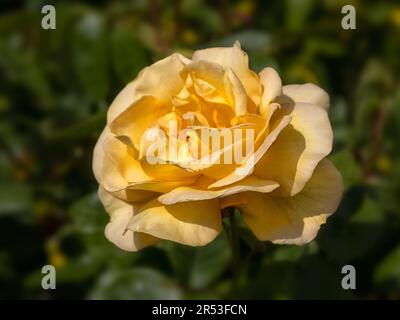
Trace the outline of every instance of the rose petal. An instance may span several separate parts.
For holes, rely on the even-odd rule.
[[[228,104],[234,109],[237,115],[241,115],[247,113],[247,97],[245,89],[241,81],[231,68],[228,67],[224,68],[219,64],[212,62],[203,60],[199,60],[188,64],[183,69],[181,73],[182,78],[185,79],[190,75],[194,82],[196,93],[206,101],[219,104]]]
[[[225,186],[234,183],[243,179],[253,172],[254,167],[260,160],[277,138],[283,129],[289,124],[291,120],[291,116],[284,116],[276,127],[270,132],[261,145],[254,153],[252,158],[250,158],[244,162],[244,164],[235,169],[232,173],[210,185],[209,188],[215,188]]]
[[[196,61],[205,60],[220,64],[222,66],[231,68],[245,88],[247,95],[255,106],[259,105],[261,94],[261,86],[257,74],[250,69],[249,68],[249,63],[247,54],[243,51],[241,49],[239,42],[236,42],[234,46],[225,48],[221,47],[204,49],[195,51],[192,57],[192,61]]]
[[[315,105],[319,106],[328,111],[330,103],[330,98],[326,91],[314,84],[310,83],[304,84],[296,84],[283,86],[282,96],[278,98],[279,102],[284,103],[294,103],[292,102],[301,103],[306,103]]]
[[[100,169],[98,175],[100,184],[104,186],[107,191],[119,191],[128,187],[131,182],[149,182],[154,180],[154,178],[148,175],[143,169],[139,161],[129,154],[129,148],[123,143],[113,136],[109,136],[102,140],[102,151],[98,151],[96,155],[97,160],[100,164],[96,164],[96,170]]]
[[[111,218],[105,229],[105,235],[108,240],[112,242],[120,248],[127,251],[136,251],[151,245],[159,241],[159,239],[147,234],[133,231],[127,229],[127,225],[136,212],[138,206],[131,205],[114,197],[103,188],[99,187],[99,197],[106,210],[110,215]]]
[[[281,109],[291,115],[292,119],[291,123],[280,133],[275,142],[255,167],[254,173],[261,178],[277,181],[281,186],[280,190],[283,195],[294,195],[301,191],[305,184],[311,176],[315,168],[321,159],[325,158],[331,152],[333,136],[327,112],[323,109],[314,105],[300,103],[295,105],[293,109],[284,107]]]
[[[263,87],[263,91],[260,104],[259,111],[260,114],[265,117],[267,116],[267,109],[270,103],[278,96],[282,95],[282,82],[277,72],[273,68],[267,67],[262,70],[259,75],[261,83]]]
[[[141,208],[137,215],[134,216],[130,222],[128,228],[135,232],[143,232],[165,240],[169,240],[192,246],[201,246],[210,242],[221,232],[222,226],[222,222],[218,200],[214,200],[186,202],[167,206],[162,204],[156,200],[152,200]]]
[[[279,187],[279,184],[274,181],[260,179],[254,176],[250,176],[236,183],[218,190],[207,190],[207,184],[203,185],[199,182],[191,186],[185,186],[177,188],[165,194],[161,195],[158,199],[162,204],[169,205],[181,202],[205,200],[219,198],[228,196],[246,191],[252,191],[256,192],[267,193],[272,191]]]
[[[111,132],[118,136],[124,136],[131,140],[136,150],[140,150],[140,143],[143,135],[148,128],[159,119],[168,113],[172,107],[166,103],[151,96],[143,96],[138,99],[130,106],[118,115],[110,124],[110,128]]]
[[[277,197],[269,194],[255,193],[248,193],[248,197],[247,202],[241,205],[244,221],[258,238],[263,241],[268,240],[278,244],[292,244],[301,245],[309,242],[314,239],[320,227],[333,212],[335,212],[339,204],[343,191],[343,182],[340,174],[334,166],[327,160],[322,160],[316,169],[312,177],[308,182],[302,192],[293,197]]]
[[[144,96],[150,95],[162,100],[168,101],[180,91],[185,84],[179,74],[185,65],[191,61],[180,54],[175,53],[147,67],[140,72],[136,79],[130,83],[120,92],[111,105],[108,111],[107,117],[108,123],[111,123],[117,116],[123,112],[137,100]]]

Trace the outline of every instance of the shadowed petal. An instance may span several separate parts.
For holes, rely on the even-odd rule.
[[[333,165],[327,160],[322,160],[316,169],[312,177],[308,182],[303,190],[294,197],[282,197],[259,193],[247,193],[248,198],[246,202],[240,205],[243,215],[244,220],[249,227],[258,238],[263,241],[268,240],[278,244],[294,244],[301,245],[309,242],[314,239],[319,229],[321,224],[325,223],[327,218],[337,209],[343,192],[343,183],[341,175]]]
[[[220,211],[219,202],[216,198],[212,200],[187,202],[170,205],[162,205],[158,200],[153,200],[141,207],[137,215],[134,216],[130,222],[128,228],[135,232],[143,232],[165,240],[169,240],[192,246],[202,246],[212,241],[220,232],[222,228],[222,221]]]

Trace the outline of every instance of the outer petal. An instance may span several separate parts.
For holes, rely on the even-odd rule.
[[[101,185],[109,192],[118,198],[128,202],[145,201],[156,197],[159,192],[167,192],[177,187],[194,183],[197,177],[193,175],[189,176],[180,174],[183,169],[173,167],[177,171],[171,171],[171,165],[159,165],[157,171],[163,171],[165,175],[170,176],[174,181],[163,181],[155,177],[148,175],[140,162],[132,157],[128,152],[128,147],[123,143],[111,135],[110,131],[107,126],[103,131],[95,147],[93,159],[93,170],[97,181]]]
[[[266,193],[274,190],[279,187],[279,184],[273,181],[260,179],[254,176],[250,176],[242,180],[227,187],[222,188],[218,190],[207,190],[207,185],[201,185],[201,183],[197,183],[192,186],[185,186],[177,188],[165,194],[161,195],[158,199],[160,202],[166,205],[170,205],[176,203],[190,201],[206,200],[225,197],[228,196],[246,191],[250,191]]]
[[[99,197],[106,210],[110,215],[111,219],[107,225],[105,231],[106,238],[122,249],[128,251],[136,251],[156,243],[159,239],[147,234],[133,231],[127,229],[127,225],[136,212],[137,206],[129,204],[116,198],[106,191],[101,186],[99,189]]]
[[[148,175],[140,162],[128,154],[128,147],[123,143],[111,135],[110,131],[107,126],[100,136],[95,146],[92,165],[95,177],[98,183],[104,187],[109,192],[118,198],[129,202],[149,200],[150,196],[154,198],[159,192],[168,192],[177,187],[194,183],[197,177],[194,175],[184,175],[183,179],[180,179],[182,169],[176,168],[180,172],[171,171],[171,165],[162,165],[156,171],[162,171],[164,167],[164,175],[170,174],[174,181],[163,181],[155,177]]]
[[[220,232],[222,228],[222,221],[220,212],[219,201],[215,198],[214,200],[179,203],[172,205],[166,206],[155,200],[151,201],[142,207],[137,215],[134,216],[130,222],[128,228],[135,232],[142,232],[150,234],[156,237],[181,243],[193,246],[199,246],[204,245],[212,241]]]
[[[146,95],[150,95],[163,100],[168,100],[178,93],[185,84],[179,74],[185,65],[191,61],[180,54],[175,53],[143,69],[135,80],[130,83],[120,92],[111,105],[108,111],[107,123],[111,123],[118,115],[124,111],[138,99]]]
[[[311,176],[319,161],[324,158],[330,153],[332,146],[333,135],[327,112],[321,108],[314,105],[300,103],[294,105],[293,110],[283,107],[282,109],[289,113],[292,117],[291,124],[282,131],[272,146],[255,167],[255,174],[260,177],[276,181],[281,185],[280,189],[283,195],[294,195],[301,191],[305,184]]]
[[[237,41],[233,47],[221,48],[223,47],[212,48],[195,51],[192,57],[192,61],[205,60],[214,62],[226,67],[230,67],[240,80],[244,87],[248,96],[256,107],[259,104],[261,95],[261,86],[257,74],[250,69],[249,68],[249,63],[247,54],[240,49],[240,45]]]
[[[147,175],[141,166],[139,161],[129,154],[129,150],[127,146],[116,138],[110,135],[104,138],[100,138],[98,143],[99,147],[96,146],[95,150],[96,166],[96,170],[100,171],[95,175],[99,177],[99,184],[103,185],[107,191],[119,191],[128,187],[130,182],[141,183],[149,182],[155,180],[151,176]]]
[[[111,134],[110,130],[109,129],[107,125],[103,130],[98,139],[94,148],[92,163],[92,167],[94,175],[98,183],[101,184],[102,178],[102,170],[104,158],[105,153],[104,155],[103,145],[105,141]]]
[[[128,188],[128,189],[124,190],[129,193],[129,192],[146,191],[151,191],[161,193],[165,193],[182,186],[189,185],[193,184],[196,180],[197,178],[198,177],[194,176],[188,179],[172,181],[157,181],[157,180],[146,182],[140,183],[131,183]]]
[[[139,162],[129,155],[127,151],[127,146],[112,135],[107,125],[99,137],[99,138],[95,146],[94,151],[92,164],[95,177],[98,183],[103,186],[108,192],[119,192],[125,189],[129,184],[129,180],[145,182],[151,181],[154,179],[145,174],[145,173],[141,168]],[[125,167],[128,170],[124,170]],[[129,201],[129,199],[124,199]]]
[[[139,151],[141,139],[145,131],[155,122],[170,111],[170,106],[165,102],[150,96],[143,96],[138,99],[130,106],[117,116],[111,124],[110,122],[110,129],[115,135],[126,137],[131,140],[135,148]]]
[[[263,87],[263,91],[259,108],[259,112],[262,116],[267,117],[268,109],[269,104],[278,96],[282,95],[282,82],[277,72],[273,68],[267,67],[262,70],[259,75],[261,83]]]
[[[326,110],[329,110],[330,100],[329,96],[326,91],[312,83],[307,83],[305,84],[299,84],[289,85],[283,86],[283,96],[278,98],[279,102],[284,103],[294,103],[292,102],[301,103],[306,103],[316,105],[321,107]]]
[[[316,169],[313,176],[308,182],[302,192],[293,197],[278,197],[267,194],[253,193],[249,193],[247,202],[241,205],[244,220],[256,236],[261,240],[268,240],[278,244],[294,244],[301,245],[309,242],[314,239],[319,229],[321,224],[325,223],[328,216],[332,214],[338,207],[343,191],[343,184],[341,175],[333,165],[327,160],[322,160]]]

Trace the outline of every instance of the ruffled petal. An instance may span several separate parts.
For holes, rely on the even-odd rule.
[[[165,240],[169,240],[192,246],[200,246],[205,245],[213,240],[221,232],[222,226],[222,221],[220,211],[219,202],[216,198],[212,200],[184,202],[171,205],[162,205],[158,200],[153,200],[141,207],[137,215],[132,218],[128,226],[129,230],[136,232],[143,232]]]
[[[255,174],[260,177],[276,181],[281,185],[280,190],[283,195],[294,195],[301,191],[305,184],[312,175],[315,168],[319,162],[329,154],[332,148],[333,135],[327,112],[323,109],[314,105],[301,103],[293,105],[295,107],[287,107],[283,106],[282,110],[292,117],[291,123],[280,134],[272,146],[255,167]]]
[[[268,194],[256,193],[247,193],[248,197],[246,202],[240,205],[245,222],[253,232],[257,238],[263,241],[267,240],[279,244],[293,244],[300,245],[305,244],[314,239],[319,229],[321,224],[325,223],[327,218],[338,208],[343,191],[343,183],[341,175],[333,165],[327,160],[322,160],[316,169],[312,177],[308,182],[302,192],[293,197],[279,197]]]
[[[99,187],[99,197],[107,212],[109,213],[111,218],[105,229],[105,235],[108,240],[112,242],[120,248],[127,251],[136,251],[156,243],[160,239],[144,233],[136,232],[127,229],[127,225],[137,211],[137,205],[129,204],[116,198],[106,191],[103,187]]]
[[[227,67],[225,68],[219,64],[209,61],[201,60],[199,61],[195,61],[185,66],[181,73],[182,79],[192,79],[195,90],[198,95],[208,102],[220,104],[227,104],[231,106],[238,116],[247,113],[247,95],[244,86],[238,77],[231,68]]]
[[[279,184],[273,181],[260,179],[254,176],[250,176],[238,182],[223,188],[216,190],[207,190],[209,183],[203,183],[200,181],[191,186],[185,186],[177,188],[165,194],[161,195],[158,199],[162,204],[169,205],[180,202],[193,201],[206,200],[220,198],[243,192],[247,191],[251,191],[265,193],[271,192],[280,186]]]
[[[262,70],[259,75],[260,79],[263,89],[263,91],[259,108],[259,112],[262,116],[267,117],[269,104],[278,96],[282,95],[282,82],[277,72],[273,68],[267,67]]]
[[[110,123],[120,114],[133,104],[137,100],[144,96],[152,96],[164,101],[168,101],[180,91],[184,87],[184,82],[180,76],[180,72],[186,64],[190,63],[190,60],[179,54],[175,53],[147,67],[140,72],[136,79],[131,82],[120,92],[111,105],[108,111],[107,118],[107,122]]]
[[[130,106],[117,116],[110,124],[110,131],[117,136],[122,136],[131,141],[136,150],[139,150],[142,137],[146,130],[156,123],[158,119],[159,119],[165,115],[170,111],[171,107],[165,102],[151,96],[143,96],[138,99]]]
[[[310,83],[304,84],[296,84],[283,86],[283,95],[278,98],[279,102],[284,103],[306,103],[316,105],[328,111],[330,104],[330,100],[329,96],[325,90],[314,84]]]
[[[232,184],[243,179],[252,173],[255,165],[259,162],[267,151],[273,144],[279,135],[284,129],[291,121],[291,116],[283,116],[280,122],[276,126],[268,135],[257,150],[247,159],[244,162],[241,166],[239,166],[232,172],[223,178],[215,182],[208,187],[210,188],[216,188]],[[268,180],[275,180],[273,179],[265,179]]]
[[[239,42],[236,42],[233,47],[219,47],[200,50],[195,51],[192,57],[192,61],[196,61],[205,60],[220,64],[222,66],[231,68],[245,88],[247,95],[255,106],[258,106],[261,96],[261,85],[256,73],[249,68],[248,56],[241,48]]]

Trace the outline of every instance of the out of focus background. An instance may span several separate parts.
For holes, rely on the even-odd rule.
[[[111,1],[71,1],[1,0],[0,5],[0,298],[87,299],[271,298],[276,299],[317,298],[370,299],[400,299],[400,5],[399,1],[305,0],[261,1],[192,0],[178,1],[143,0]],[[246,228],[240,227],[240,272],[235,282],[233,276],[231,249],[225,233],[207,247],[195,248],[164,242],[136,253],[123,252],[105,239],[103,231],[108,219],[96,195],[97,187],[91,168],[92,149],[105,123],[106,111],[114,97],[142,68],[175,51],[190,57],[193,50],[213,46],[231,46],[237,39],[248,53],[252,68],[257,71],[268,65],[277,68],[285,84],[311,82],[319,85],[331,94],[330,115],[334,130],[334,150],[330,158],[344,175],[346,191],[340,208],[322,228],[316,240],[306,246],[280,246],[257,242]],[[57,272],[57,290],[43,290],[41,268],[47,264],[55,265]],[[56,30],[43,30],[41,9],[47,3],[56,7]],[[343,30],[341,8],[349,3],[356,8],[356,30]],[[356,268],[356,290],[342,290],[342,267],[349,264]]]

